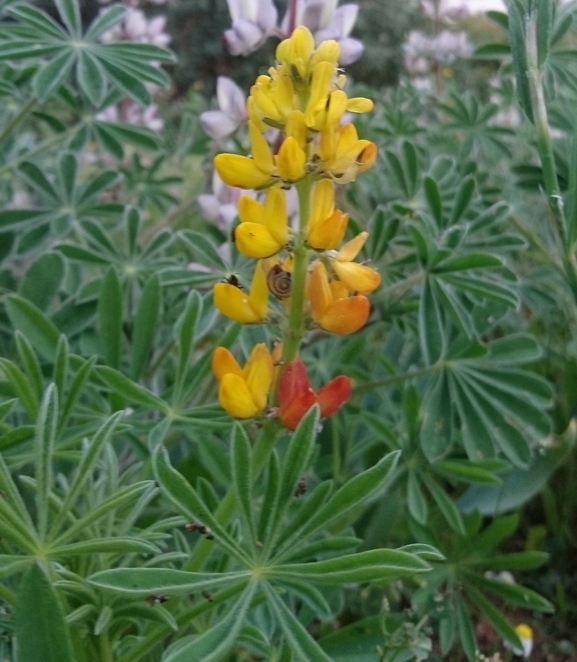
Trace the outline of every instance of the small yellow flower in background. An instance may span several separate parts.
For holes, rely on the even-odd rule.
[[[514,655],[522,655],[526,658],[529,658],[532,652],[533,648],[533,639],[534,637],[532,628],[526,624],[522,623],[516,626],[515,631],[519,637],[521,641],[523,647],[522,651],[518,649],[513,649]]]
[[[287,245],[289,237],[288,223],[286,207],[286,193],[278,187],[273,187],[267,190],[264,205],[247,195],[242,195],[238,202],[240,225],[235,229],[234,240],[238,249],[242,254],[255,259],[266,258],[276,254]]]
[[[312,319],[321,328],[337,335],[347,335],[355,332],[365,325],[369,317],[370,307],[368,299],[362,295],[349,296],[347,289],[338,281],[329,281],[327,270],[322,262],[318,261],[313,265],[308,281],[307,296],[310,306]]]
[[[352,262],[360,251],[369,236],[369,232],[362,232],[353,239],[345,244],[337,254],[335,258],[330,260],[331,266],[342,285],[349,291],[361,294],[367,294],[375,290],[381,284],[381,277],[375,270],[365,265]]]
[[[256,266],[250,289],[248,294],[236,285],[227,282],[223,283],[217,283],[214,287],[213,299],[216,308],[224,315],[235,321],[246,324],[266,322],[268,311],[268,290],[266,276],[259,261]]]
[[[269,391],[272,385],[274,372],[273,360],[270,353],[263,342],[254,347],[244,367],[240,366],[229,350],[223,347],[218,347],[213,354],[212,367],[219,384],[218,398],[221,405],[230,415],[236,418],[245,419],[258,415],[265,409]]]

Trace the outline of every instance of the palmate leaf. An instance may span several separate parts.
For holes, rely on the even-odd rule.
[[[447,359],[442,368],[429,383],[423,401],[423,419],[421,431],[421,448],[430,461],[438,459],[450,448],[454,423],[457,418],[463,445],[470,459],[475,461],[492,458],[501,453],[517,467],[527,466],[531,458],[531,441],[543,441],[551,431],[550,418],[543,412],[552,404],[552,389],[543,378],[517,366],[540,357],[540,351],[532,337],[518,334],[483,345],[472,342],[464,352],[460,341],[454,342],[447,354]]]
[[[150,94],[144,84],[144,80],[164,87],[168,82],[168,77],[162,70],[153,66],[150,62],[171,62],[175,60],[168,50],[149,44],[132,43],[128,44],[101,43],[98,38],[121,20],[126,12],[117,6],[111,7],[99,15],[83,36],[78,0],[57,0],[56,5],[65,30],[41,9],[18,5],[9,7],[7,11],[18,22],[9,29],[0,30],[0,62],[18,59],[31,61],[38,66],[32,81],[33,89],[40,100],[44,101],[67,80],[70,72],[74,70],[78,86],[89,102],[98,105],[102,102],[110,89],[114,87],[144,106],[150,103]]]

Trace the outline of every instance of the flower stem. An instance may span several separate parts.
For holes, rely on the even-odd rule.
[[[291,288],[291,296],[288,323],[284,333],[283,344],[282,365],[286,365],[297,356],[301,341],[304,334],[304,322],[303,317],[305,298],[305,291],[308,262],[308,250],[305,244],[305,236],[310,214],[310,202],[312,182],[308,176],[296,185],[299,199],[299,229],[293,253],[294,261]]]

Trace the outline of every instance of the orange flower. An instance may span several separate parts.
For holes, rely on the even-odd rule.
[[[370,311],[369,300],[363,295],[348,296],[348,292],[341,282],[334,280],[329,283],[327,271],[323,263],[318,261],[313,266],[308,283],[308,298],[311,308],[311,315],[313,319],[320,328],[338,335],[347,335],[355,332],[364,326],[368,319]]]
[[[338,376],[316,392],[312,389],[305,366],[300,358],[296,358],[286,366],[279,383],[279,418],[288,429],[294,430],[307,411],[316,403],[320,406],[321,417],[325,418],[334,415],[349,399],[352,391],[350,378],[346,376]]]

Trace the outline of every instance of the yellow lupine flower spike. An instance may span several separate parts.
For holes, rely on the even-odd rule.
[[[254,347],[243,369],[239,365],[229,350],[223,347],[218,347],[213,354],[212,363],[213,370],[219,384],[218,398],[221,405],[232,417],[244,419],[252,417],[262,412],[266,406],[268,393],[272,384],[274,369],[272,357],[263,342]]]
[[[286,208],[286,193],[278,187],[272,187],[267,190],[264,206],[249,196],[241,196],[238,204],[240,224],[235,231],[235,243],[238,249],[242,254],[252,258],[259,259],[266,258],[276,254],[287,244],[289,238],[288,223]]]
[[[359,264],[352,261],[358,254],[369,236],[368,232],[362,232],[342,247],[335,259],[331,259],[331,266],[341,283],[348,291],[363,294],[367,294],[375,290],[381,284],[381,277],[375,270],[365,265]]]
[[[248,294],[235,285],[228,283],[217,283],[214,288],[213,297],[215,307],[224,315],[237,322],[246,324],[266,322],[268,311],[268,290],[265,273],[260,262],[258,261],[254,274],[250,290]]]

